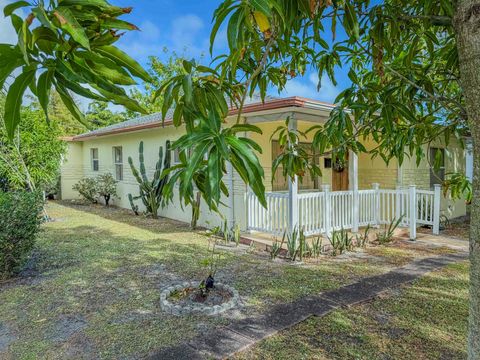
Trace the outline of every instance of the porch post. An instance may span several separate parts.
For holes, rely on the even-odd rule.
[[[358,155],[354,152],[350,150],[349,153],[349,162],[348,160],[349,168],[349,188],[352,192],[352,232],[358,232],[359,222],[359,206],[358,183]]]
[[[434,184],[434,188],[433,215],[433,227],[432,231],[434,235],[438,235],[439,233],[439,228],[440,222],[439,220],[440,216],[440,212],[441,190],[441,185],[439,184]]]
[[[414,185],[410,185],[409,188],[409,218],[410,236],[410,240],[416,240],[416,225],[417,209],[416,190],[416,186]]]
[[[332,230],[332,212],[331,199],[330,186],[331,185],[325,184],[321,186],[324,193],[324,197],[325,203],[324,209],[325,213],[320,215],[324,216],[323,217],[324,221],[324,228],[325,234],[329,237],[330,237]]]
[[[288,176],[288,191],[289,195],[288,199],[289,213],[289,229],[290,235],[296,227],[298,227],[299,216],[298,207],[298,178],[296,175],[293,180]],[[297,121],[294,115],[292,113],[288,126],[290,130],[297,130]]]
[[[380,225],[380,204],[379,183],[372,183],[372,188],[374,191],[374,226],[377,227]]]
[[[398,221],[402,215],[401,212],[401,195],[402,189],[400,185],[398,185],[396,186],[395,201],[395,220]],[[403,219],[402,222],[403,224]]]

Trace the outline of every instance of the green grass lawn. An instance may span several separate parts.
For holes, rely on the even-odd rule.
[[[368,303],[335,311],[322,318],[313,317],[298,325],[263,341],[244,353],[237,355],[237,359],[409,359],[466,359],[467,318],[468,314],[468,262],[463,262],[429,274],[418,280],[411,286],[387,293],[380,298]]]
[[[221,256],[217,279],[233,286],[239,290],[243,303],[240,309],[215,317],[197,315],[177,317],[163,313],[159,305],[160,290],[168,285],[187,280],[201,280],[206,274],[201,262],[208,254],[208,240],[199,232],[191,232],[184,224],[163,219],[156,220],[133,216],[129,211],[121,209],[50,203],[47,212],[56,220],[44,225],[38,239],[36,249],[28,267],[18,278],[0,284],[0,358],[25,359],[103,358],[108,359],[145,357],[162,348],[182,342],[218,325],[228,323],[231,318],[260,313],[272,304],[290,301],[299,297],[339,287],[365,277],[381,273],[419,257],[431,256],[450,250],[441,248],[432,249],[406,244],[370,248],[363,255],[334,258],[327,256],[301,264],[294,264],[284,261],[270,261],[267,253],[253,253],[246,247],[220,247]],[[337,336],[325,337],[330,340],[322,344],[317,335],[324,331],[341,332],[341,328],[332,324],[354,322],[353,311],[335,313],[325,319],[308,321],[303,336],[312,338],[316,345],[307,344],[296,335],[287,341],[298,341],[299,351],[321,351],[314,346],[341,346]],[[266,342],[247,356],[258,357],[277,357],[268,348],[284,334]],[[449,283],[438,282],[436,290],[439,294],[449,294]],[[370,318],[361,312],[357,315],[366,321]],[[369,341],[370,347],[381,346],[377,342]],[[351,328],[360,336],[362,329]],[[460,330],[450,336],[461,337]],[[287,355],[292,349],[278,355]]]

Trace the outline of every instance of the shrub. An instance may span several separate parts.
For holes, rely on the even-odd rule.
[[[93,203],[97,203],[97,197],[98,193],[97,188],[97,182],[95,178],[82,178],[79,182],[72,187],[72,189],[78,192],[82,198],[89,202]]]
[[[38,193],[20,192],[12,192],[4,193],[0,192],[0,279],[4,279],[18,272],[25,264],[34,246],[36,233],[38,232],[41,221],[42,203],[42,198]]]
[[[401,222],[403,218],[403,216],[401,216],[398,220],[394,218],[388,225],[388,229],[386,225],[384,231],[377,233],[377,240],[380,244],[384,244],[389,243],[393,241],[394,233],[396,229],[399,225]]]
[[[333,231],[331,237],[329,238],[332,248],[332,256],[340,255],[346,251],[351,251],[353,248],[353,244],[352,237],[348,236],[348,231],[342,228],[338,231]]]
[[[103,197],[105,201],[105,205],[108,206],[110,201],[112,197],[118,197],[116,188],[117,182],[110,173],[106,173],[98,176],[95,178],[83,178],[76,184],[71,188],[78,192],[83,199],[89,202],[94,204],[98,202],[98,197]]]
[[[270,256],[271,260],[273,260],[279,255],[283,245],[285,241],[286,236],[286,232],[285,231],[282,237],[282,241],[280,242],[275,238],[273,239],[272,246],[270,252]]]
[[[117,182],[110,173],[106,173],[97,177],[97,189],[98,195],[104,198],[106,206],[109,206],[109,202],[112,197],[118,197],[117,192]]]

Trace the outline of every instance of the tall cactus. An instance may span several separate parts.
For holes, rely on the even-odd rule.
[[[163,179],[161,175],[164,170],[170,168],[171,162],[170,145],[170,141],[166,141],[165,150],[165,157],[163,157],[163,148],[159,146],[159,158],[156,164],[155,172],[152,180],[150,181],[147,176],[144,160],[144,150],[143,141],[141,141],[139,145],[139,171],[135,166],[131,157],[128,158],[128,162],[130,166],[133,175],[139,184],[139,190],[140,194],[137,196],[128,195],[134,212],[138,212],[138,206],[134,205],[133,200],[141,199],[146,208],[147,214],[150,214],[154,218],[158,218],[158,210],[162,202],[162,191],[168,180],[166,175]]]

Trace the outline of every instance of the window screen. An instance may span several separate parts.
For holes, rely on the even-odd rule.
[[[114,158],[115,172],[116,180],[119,181],[123,180],[123,154],[122,147],[114,147],[113,150],[114,154]]]

